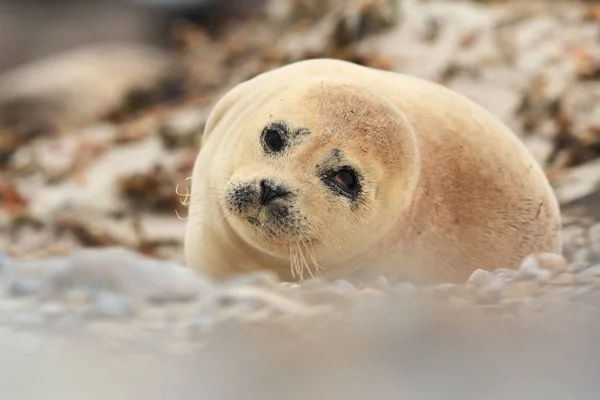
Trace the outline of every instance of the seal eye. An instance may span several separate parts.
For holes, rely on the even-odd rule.
[[[285,146],[285,142],[284,138],[285,128],[279,124],[274,124],[267,127],[263,130],[263,140],[264,144],[269,151],[274,152],[280,152]]]
[[[265,136],[265,142],[269,148],[273,151],[277,152],[282,150],[284,146],[284,143],[280,133],[279,132],[275,130],[270,129],[266,131]]]
[[[358,189],[358,179],[355,172],[349,168],[344,168],[339,170],[332,175],[332,179],[335,184],[339,187],[346,192],[350,194],[355,194]]]

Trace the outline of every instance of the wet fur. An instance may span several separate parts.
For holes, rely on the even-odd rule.
[[[239,272],[260,269],[274,270],[283,280],[297,280],[305,270],[343,275],[355,272],[381,273],[417,282],[464,281],[474,269],[515,268],[526,255],[538,251],[560,252],[560,216],[556,199],[542,170],[519,139],[493,115],[467,98],[434,83],[401,74],[385,72],[335,60],[312,60],[295,63],[260,75],[231,89],[215,106],[208,121],[192,177],[192,194],[203,200],[191,203],[185,245],[188,264],[218,279]],[[296,196],[279,203],[290,211],[287,223],[271,224],[271,230],[258,231],[236,216],[236,211],[226,207],[234,184],[253,185],[266,176],[290,187]],[[364,179],[364,191],[354,204],[328,193],[326,185],[320,183],[316,172],[335,156],[335,149],[358,166]],[[306,133],[289,153],[275,160],[263,156],[259,136],[266,122],[281,121]]]

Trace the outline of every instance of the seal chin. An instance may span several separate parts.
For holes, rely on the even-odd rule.
[[[239,213],[229,209],[229,211],[227,219],[229,223],[239,235],[248,238],[252,238],[252,242],[258,240],[260,241],[277,242],[276,229],[269,224],[266,217],[260,213]]]
[[[295,225],[289,226],[282,222],[276,219],[272,219],[266,214],[260,213],[255,216],[244,216],[238,215],[234,223],[238,225],[238,229],[255,244],[260,244],[260,247],[266,247],[270,248],[283,246],[287,249],[290,244],[298,243],[313,244],[317,242],[315,238],[310,238],[303,236]]]

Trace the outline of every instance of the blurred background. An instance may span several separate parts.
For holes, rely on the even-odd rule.
[[[258,6],[264,0],[104,0],[59,0],[55,1],[23,0],[1,0],[0,5],[1,17],[0,26],[2,57],[0,61],[0,71],[76,46],[106,41],[120,40],[132,40],[155,45],[168,46],[171,39],[170,29],[175,20],[184,19],[199,23],[206,29],[217,29],[228,18],[243,16]]]
[[[564,220],[565,254],[575,266],[600,264],[600,5],[597,1],[557,0],[41,0],[0,0],[0,273],[6,265],[3,253],[16,260],[66,254],[77,249],[122,246],[153,258],[182,262],[188,180],[198,149],[198,140],[213,104],[231,87],[264,71],[307,58],[332,57],[367,66],[411,74],[439,82],[475,100],[510,126],[542,165],[560,201]],[[397,399],[399,391],[416,399],[520,399],[597,398],[598,266],[586,270],[591,282],[583,292],[575,275],[561,270],[540,296],[537,283],[514,281],[501,302],[496,281],[478,282],[492,287],[483,298],[474,283],[455,287],[424,288],[423,294],[458,308],[430,313],[411,307],[410,286],[383,300],[375,289],[358,292],[349,283],[306,289],[306,296],[333,306],[341,320],[316,320],[303,330],[303,312],[313,315],[300,291],[273,289],[269,279],[250,277],[208,292],[207,309],[168,292],[186,289],[186,284],[172,283],[168,274],[143,277],[141,261],[116,262],[96,254],[88,257],[79,276],[52,289],[67,298],[63,285],[116,286],[115,293],[104,293],[89,303],[100,308],[82,336],[85,343],[98,330],[107,343],[125,342],[127,351],[138,345],[186,355],[182,369],[165,362],[140,365],[139,359],[123,361],[126,351],[90,353],[59,334],[58,343],[40,345],[46,321],[85,302],[80,295],[42,304],[39,310],[21,312],[38,306],[27,297],[54,283],[40,265],[30,264],[31,276],[15,280],[11,297],[0,300],[0,333],[5,340],[10,323],[20,328],[0,350],[0,391],[12,399],[121,398],[128,389],[129,399],[198,398],[199,390],[215,398],[363,398],[375,394]],[[247,318],[246,324],[222,323],[207,353],[197,359],[188,346],[205,343],[209,326],[219,321],[220,313]],[[143,306],[129,299],[128,285],[179,299],[180,309],[168,302]],[[281,315],[282,324],[256,326],[248,322]],[[479,312],[503,317],[488,324],[474,316]],[[225,292],[218,305],[213,292]],[[59,277],[63,264],[52,261]],[[290,347],[290,336],[302,345]]]
[[[413,74],[442,83],[479,102],[515,130],[545,168],[565,211],[566,251],[574,257],[595,257],[589,246],[600,234],[597,224],[600,139],[600,5],[589,1],[548,1],[336,0],[102,0],[0,0],[0,223],[0,247],[13,257],[27,257],[68,252],[76,248],[122,245],[151,256],[181,261],[186,185],[197,150],[197,141],[213,103],[232,86],[261,72],[301,59],[320,57],[338,58],[377,68]]]

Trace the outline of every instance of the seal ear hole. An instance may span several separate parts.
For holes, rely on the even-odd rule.
[[[284,124],[280,123],[273,123],[264,128],[262,134],[262,142],[264,147],[266,151],[273,153],[277,153],[282,151],[286,147],[287,128]]]

